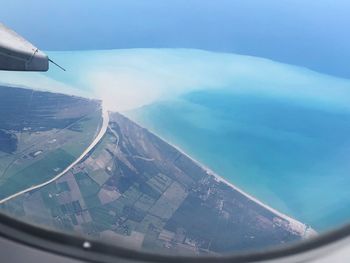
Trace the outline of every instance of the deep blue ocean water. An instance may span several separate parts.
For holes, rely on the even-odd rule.
[[[134,48],[192,48],[210,50],[218,52],[236,53],[268,58],[282,62],[306,67],[332,75],[350,78],[350,36],[348,32],[350,21],[349,11],[350,5],[349,0],[283,0],[180,0],[173,1],[155,0],[142,1],[138,0],[73,0],[48,1],[40,0],[2,0],[0,12],[1,21],[21,34],[43,50],[87,50]]]
[[[290,102],[285,100],[256,95],[240,95],[221,90],[211,91],[205,90],[188,93],[177,99],[159,102],[128,113],[130,117],[142,125],[149,128],[167,140],[179,146],[195,158],[239,187],[275,208],[309,224],[317,230],[325,230],[350,221],[350,161],[350,113],[331,112]]]

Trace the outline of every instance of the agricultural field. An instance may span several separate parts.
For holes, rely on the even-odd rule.
[[[260,249],[302,239],[304,234],[295,230],[290,222],[255,202],[225,183],[220,181],[212,174],[190,158],[145,129],[117,113],[110,113],[110,120],[107,132],[90,154],[58,180],[38,190],[25,194],[7,202],[1,206],[2,211],[32,223],[88,237],[121,246],[155,252],[192,255],[205,254],[222,254],[250,249]]]
[[[68,166],[90,145],[100,128],[102,119],[100,102],[66,95],[35,91],[26,89],[7,87],[0,87],[0,200],[27,188],[44,182],[52,178]]]

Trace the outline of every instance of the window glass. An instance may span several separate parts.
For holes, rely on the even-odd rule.
[[[46,73],[0,71],[0,211],[28,223],[142,251],[181,255],[221,255],[281,247],[308,239],[347,224],[350,218],[349,168],[350,144],[350,40],[348,33],[350,3],[343,1],[288,1],[267,0],[263,1],[199,0],[101,1],[65,0],[54,2],[37,0],[27,1],[2,1],[0,11],[2,22],[37,46],[66,71],[52,64]]]

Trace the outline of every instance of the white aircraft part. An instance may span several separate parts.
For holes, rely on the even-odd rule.
[[[0,70],[23,71],[47,71],[49,67],[49,63],[48,56],[41,51],[26,40],[15,32],[0,23]]]

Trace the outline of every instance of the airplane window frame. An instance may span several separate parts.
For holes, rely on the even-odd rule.
[[[115,262],[119,259],[142,262],[169,262],[200,263],[214,262],[223,263],[236,263],[263,262],[269,260],[280,260],[288,257],[301,255],[305,253],[309,253],[321,249],[346,238],[350,237],[350,224],[329,232],[298,243],[285,245],[278,248],[273,248],[260,251],[255,251],[224,255],[222,256],[179,256],[153,253],[133,250],[91,239],[56,231],[27,223],[13,218],[4,214],[0,213],[0,237],[32,248],[62,256],[87,262],[93,262],[106,263]]]

